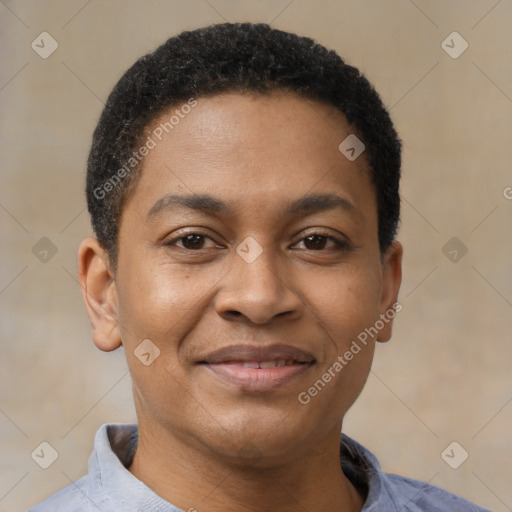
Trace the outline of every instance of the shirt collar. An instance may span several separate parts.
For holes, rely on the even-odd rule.
[[[100,490],[99,502],[95,504],[101,509],[110,512],[121,510],[125,512],[180,512],[180,510],[161,498],[142,482],[132,475],[126,467],[130,465],[138,440],[137,424],[109,424],[101,427],[96,433],[94,450],[89,461],[89,475],[93,477],[90,483],[91,487],[89,495],[96,495],[95,490]]]
[[[89,461],[89,496],[99,496],[93,501],[102,510],[117,511],[121,505],[124,512],[180,512],[180,510],[164,500],[126,469],[131,464],[138,440],[137,424],[105,424],[96,432],[94,449]],[[363,511],[375,510],[373,505],[377,504],[382,493],[384,475],[375,456],[360,444],[344,434],[341,434],[340,449],[341,466],[346,476],[362,493],[367,495]]]

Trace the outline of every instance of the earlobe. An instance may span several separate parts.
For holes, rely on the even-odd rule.
[[[398,294],[400,289],[402,277],[402,264],[403,248],[400,242],[394,241],[386,252],[383,264],[383,271],[382,292],[380,306],[380,318],[384,326],[379,332],[377,341],[386,342],[391,340],[393,320],[397,313],[402,309],[402,305],[398,301]]]
[[[93,329],[93,341],[100,350],[109,351],[117,349],[122,343],[117,317],[117,298],[113,273],[110,267],[107,253],[100,245],[96,238],[87,238],[81,243],[78,253],[79,280],[84,301]]]

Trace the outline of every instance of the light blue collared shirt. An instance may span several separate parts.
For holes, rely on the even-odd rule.
[[[103,426],[96,432],[94,449],[89,460],[89,471],[87,475],[48,498],[33,508],[28,512],[184,512],[160,497],[126,469],[131,463],[138,441],[137,424],[112,424]],[[371,452],[347,436],[341,434],[340,451],[343,471],[356,487],[368,495],[361,512],[491,512],[438,487],[424,482],[382,472],[379,462]]]

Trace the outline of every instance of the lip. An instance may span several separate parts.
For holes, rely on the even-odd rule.
[[[282,387],[298,378],[309,368],[317,362],[311,353],[292,346],[284,345],[274,345],[265,347],[241,345],[232,345],[210,353],[196,363],[224,381],[234,385],[246,391],[270,391]],[[280,361],[280,366],[260,368],[246,367],[251,366],[258,362]]]

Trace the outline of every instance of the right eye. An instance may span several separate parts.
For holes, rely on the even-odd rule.
[[[195,232],[191,232],[175,238],[164,244],[167,246],[171,246],[175,245],[183,249],[195,251],[200,250],[205,248],[204,245],[207,239],[213,242],[213,247],[217,247],[217,245],[211,238],[204,234]]]

